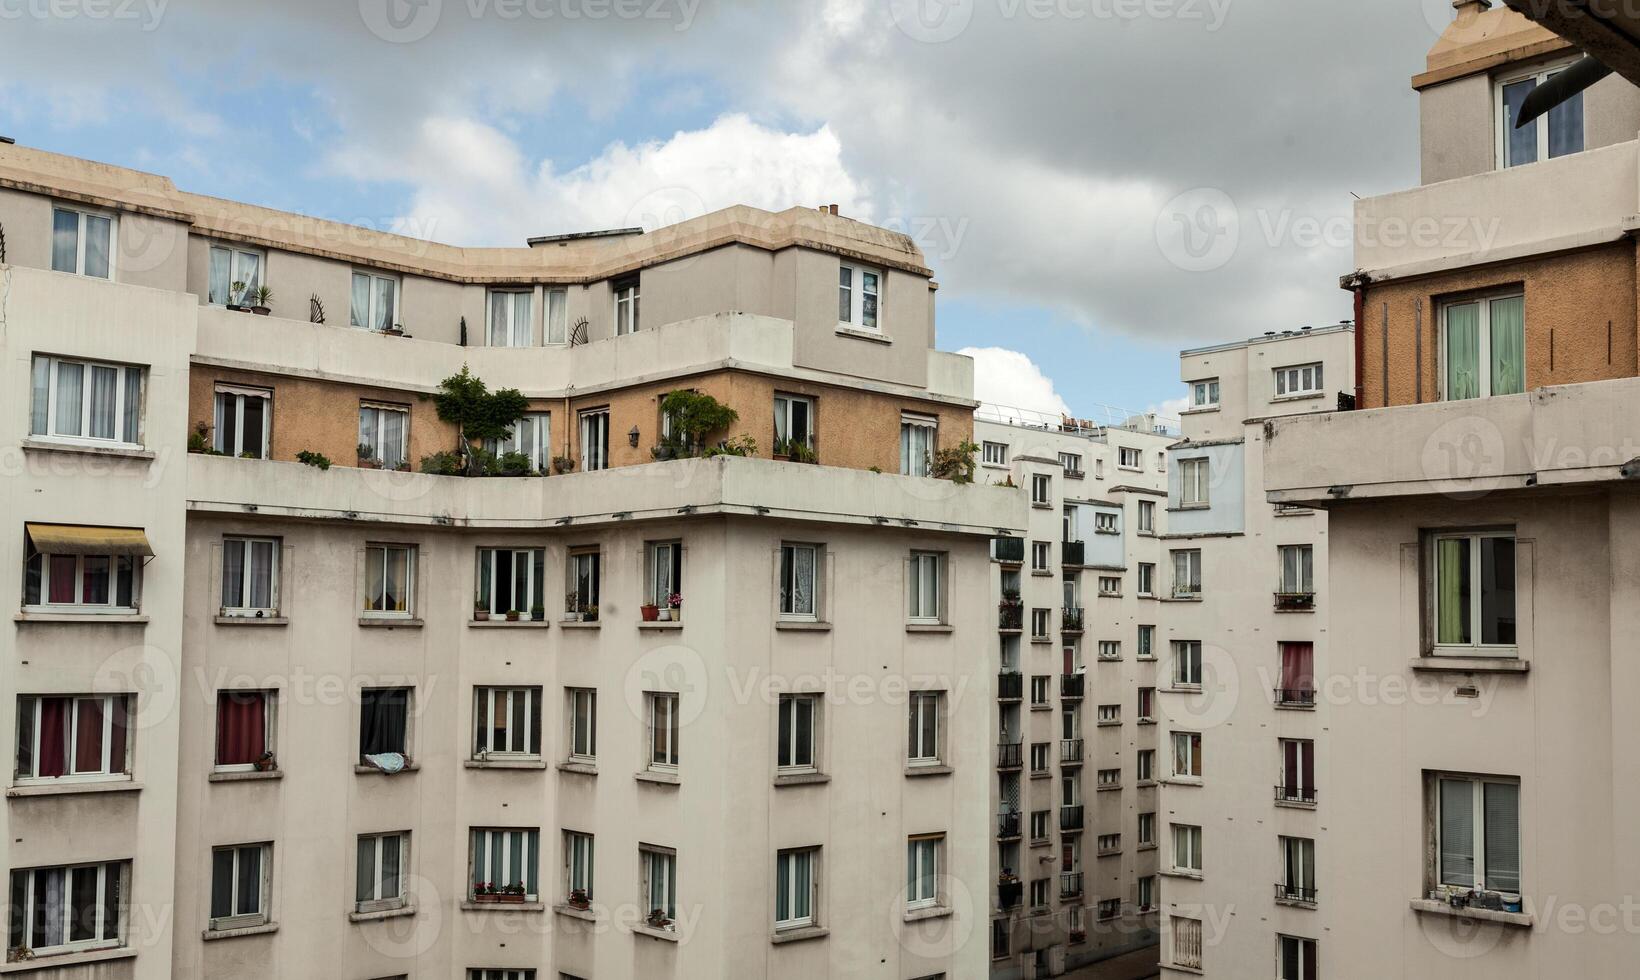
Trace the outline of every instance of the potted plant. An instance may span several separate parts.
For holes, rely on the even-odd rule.
[[[520,619],[520,612],[516,609],[509,609],[505,615],[506,621],[511,622],[518,622]]]
[[[540,604],[536,604],[531,606],[530,613],[531,621],[538,622],[543,622],[545,619],[545,613],[544,606]]]
[[[597,622],[599,618],[599,607],[596,605],[587,605],[582,612],[582,622]]]
[[[244,305],[245,293],[248,285],[242,281],[236,281],[231,283],[229,296],[225,305],[229,311],[244,311],[248,308]]]
[[[667,929],[671,927],[672,922],[661,909],[653,909],[650,913],[647,919],[647,923],[650,927],[658,929]]]
[[[474,607],[474,621],[487,621],[490,617],[490,613],[485,603],[481,600],[476,600]]]
[[[270,302],[272,293],[270,288],[266,285],[260,285],[249,291],[246,298],[249,302],[250,311],[254,314],[265,316],[271,314]]]
[[[197,422],[193,432],[188,436],[187,445],[187,452],[201,454],[209,454],[212,449],[209,437],[209,425],[204,422]]]
[[[573,458],[562,456],[555,456],[552,461],[552,471],[560,475],[572,472],[575,468],[576,464]]]
[[[263,753],[255,760],[254,764],[257,771],[262,772],[274,771],[277,767],[276,758],[273,752],[269,751]]]
[[[22,944],[11,947],[7,950],[6,962],[13,963],[31,961],[36,958],[34,952],[28,947]]]
[[[640,606],[641,617],[644,622],[652,622],[657,621],[659,613],[659,607],[653,603],[645,603]]]
[[[572,889],[568,898],[568,905],[573,908],[583,910],[590,908],[590,896],[587,890],[583,889]]]
[[[376,469],[381,467],[381,461],[375,457],[374,448],[366,443],[360,443],[356,446],[358,466],[364,468]]]
[[[380,333],[386,336],[397,337],[403,337],[405,332],[401,324],[393,324],[382,329]]]
[[[681,606],[683,599],[680,593],[672,593],[668,598],[668,618],[672,621],[676,621],[681,622]]]

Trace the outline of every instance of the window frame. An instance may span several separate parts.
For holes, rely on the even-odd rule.
[[[1003,467],[1008,466],[1009,444],[987,440],[982,440],[981,465]]]
[[[23,946],[42,959],[64,954],[125,947],[128,940],[130,897],[130,860],[32,866],[12,869],[7,878],[8,900],[21,889],[23,898],[21,909],[13,909],[13,916],[20,916],[24,932],[20,935],[7,931],[8,949]],[[57,872],[62,879],[61,921],[57,923],[63,942],[48,946],[30,946],[36,925],[50,906],[42,902],[36,875]],[[97,869],[95,910],[98,918],[93,938],[77,940],[71,939],[77,902],[72,895],[74,872],[89,868]],[[116,900],[111,910],[108,900],[111,873],[119,877],[113,884]],[[18,876],[25,876],[19,890]],[[114,913],[112,922],[107,920],[110,910]]]
[[[1209,458],[1205,456],[1182,458],[1177,461],[1177,471],[1179,475],[1179,505],[1181,509],[1204,509],[1210,507],[1211,468]]]
[[[225,534],[222,539],[221,586],[218,599],[226,600],[230,542],[240,544],[240,604],[228,605],[225,601],[220,604],[218,614],[225,618],[277,618],[281,608],[280,586],[283,543],[281,538],[247,535]],[[259,546],[266,546],[270,554],[268,606],[251,605],[253,594],[252,572],[255,550]]]
[[[28,439],[68,445],[82,445],[139,450],[144,447],[144,411],[150,374],[146,366],[78,357],[65,357],[43,353],[32,353],[30,363]],[[115,371],[113,416],[114,438],[91,436],[94,397],[92,375],[99,369]],[[80,370],[81,404],[79,414],[79,434],[55,432],[59,414],[60,378],[63,365],[77,366]],[[46,364],[46,400],[43,431],[36,432],[36,398],[39,392],[40,363]],[[131,407],[128,375],[133,371],[137,376],[136,405]],[[124,438],[134,425],[136,440]]]
[[[644,581],[642,598],[646,604],[652,604],[662,608],[669,608],[670,597],[675,594],[681,596],[684,549],[681,538],[644,541]]]
[[[1203,737],[1201,732],[1179,731],[1169,732],[1172,752],[1172,777],[1176,779],[1199,780],[1203,779]]]
[[[36,551],[24,560],[23,611],[92,616],[118,616],[139,614],[141,608],[143,569],[144,563],[139,556],[114,554],[102,555],[63,555]],[[53,601],[51,584],[55,558],[74,559],[74,599],[68,602]],[[84,601],[88,560],[101,559],[107,562],[107,601],[102,603]],[[30,565],[38,562],[38,602],[28,603]],[[122,564],[130,570],[129,604],[120,604]]]
[[[533,470],[543,475],[549,473],[552,465],[551,411],[529,411],[513,423],[507,438],[500,440],[486,440],[486,449],[498,458],[507,452],[517,452],[528,456]],[[525,444],[523,433],[524,427],[521,423],[528,420],[530,434],[529,445]]]
[[[52,271],[78,276],[84,278],[116,282],[119,251],[119,214],[114,211],[53,202],[52,237],[50,248]],[[85,272],[88,236],[85,231],[90,218],[99,218],[107,221],[109,225],[107,255],[107,276],[98,276]],[[56,217],[59,213],[75,215],[76,221],[75,267],[71,270],[58,268],[56,262]]]
[[[782,440],[780,434],[783,430],[789,434],[785,437],[789,441],[794,441],[812,450],[815,445],[816,399],[811,396],[776,391],[774,395],[774,431],[775,445],[779,446]],[[793,434],[793,408],[797,405],[804,405],[804,432],[799,435]]]
[[[1308,980],[1319,975],[1318,954],[1318,940],[1278,932],[1276,950],[1277,963],[1276,976],[1281,980]],[[1289,942],[1295,944],[1298,972],[1298,976],[1289,976],[1286,971],[1286,949]]]
[[[1311,595],[1315,594],[1314,579],[1314,544],[1302,543],[1278,545],[1278,593],[1282,595]],[[1290,551],[1295,554],[1295,580],[1289,580],[1287,556]]]
[[[774,927],[776,933],[814,927],[819,923],[818,912],[820,905],[820,846],[816,846],[779,849],[776,853]],[[799,862],[807,864],[808,889],[801,888],[796,873]],[[790,913],[800,907],[806,910],[805,914],[788,916],[783,919],[779,913],[783,902]],[[786,886],[783,890],[780,884],[783,873]],[[790,863],[789,871],[785,866]]]
[[[526,289],[491,287],[486,292],[485,347],[525,348],[534,347],[534,288]],[[504,343],[497,343],[495,335],[497,306],[505,306],[507,333]],[[519,296],[524,299],[524,323],[518,323]],[[524,333],[523,341],[519,343],[519,331],[521,327]]]
[[[802,542],[781,542],[777,559],[777,604],[778,618],[782,621],[807,622],[820,622],[822,610],[821,586],[824,578],[822,571],[825,553],[825,545]],[[812,560],[809,566],[811,579],[809,583],[809,612],[803,612],[798,607],[800,568],[797,558],[799,550],[812,552]]]
[[[906,618],[909,625],[941,625],[945,623],[947,611],[947,553],[912,549],[908,558]],[[926,608],[927,601],[932,601],[933,609]],[[929,581],[932,580],[932,593],[929,594]]]
[[[823,700],[818,694],[803,692],[781,693],[777,699],[776,719],[777,727],[776,750],[776,770],[779,775],[807,774],[820,772],[819,757],[820,713]],[[799,749],[804,727],[807,731],[808,754],[805,762]],[[807,704],[806,727],[799,708],[799,704]]]
[[[886,276],[881,268],[853,262],[840,262],[838,284],[838,324],[840,328],[878,333],[883,332],[882,295]],[[866,287],[871,280],[871,289]],[[869,315],[871,323],[866,322]]]
[[[1472,400],[1454,398],[1450,391],[1449,355],[1450,349],[1448,314],[1452,309],[1473,304],[1477,306],[1476,391],[1475,400],[1503,396],[1492,393],[1491,350],[1491,321],[1492,303],[1520,299],[1522,306],[1522,344],[1521,389],[1527,392],[1525,353],[1527,323],[1524,285],[1511,285],[1506,287],[1439,301],[1439,325],[1437,335],[1437,388],[1441,402]]]
[[[663,691],[647,691],[645,696],[647,744],[645,769],[652,772],[677,773],[680,767],[680,749],[681,723],[679,715],[681,700],[679,693]]]
[[[249,297],[250,291],[263,284],[266,277],[267,259],[265,250],[249,248],[238,244],[218,241],[208,243],[207,258],[207,277],[206,304],[225,308],[249,306],[244,301]],[[216,293],[214,258],[218,252],[227,254],[227,281],[223,283],[223,295],[219,298]],[[240,259],[255,258],[257,265],[255,279],[247,279],[236,272],[240,266]],[[243,282],[246,287],[244,292],[234,296],[232,287],[235,282]]]
[[[597,757],[597,690],[593,688],[570,687],[565,689],[568,702],[567,720],[569,725],[568,741],[569,745],[568,760],[573,763],[594,764]]]
[[[610,286],[612,302],[613,336],[620,337],[637,333],[641,328],[641,278],[637,275],[631,275],[612,281]]]
[[[565,619],[571,621],[578,621],[588,610],[601,606],[602,553],[598,546],[579,546],[570,548],[566,560]],[[583,578],[586,586],[583,590]]]
[[[907,865],[906,910],[911,911],[921,909],[942,907],[942,891],[940,879],[945,839],[945,834],[910,835],[907,840]]]
[[[901,475],[929,478],[933,475],[934,457],[938,450],[939,438],[939,426],[937,417],[902,412],[900,431],[901,460],[900,467]],[[919,462],[916,458],[917,440],[926,440],[926,451]]]
[[[364,547],[364,582],[365,604],[360,616],[369,619],[413,619],[416,613],[418,545],[389,542],[367,542]],[[389,575],[391,568],[391,556],[395,553],[403,553],[405,571],[403,608],[388,609]],[[382,567],[382,609],[373,608],[375,601],[370,594],[370,578],[373,553],[379,553]]]
[[[1052,477],[1047,474],[1035,473],[1030,476],[1031,484],[1030,500],[1033,505],[1052,505]]]
[[[581,471],[586,472],[602,471],[610,468],[609,460],[611,416],[608,407],[578,411],[577,416]]]
[[[1198,549],[1171,549],[1169,553],[1173,576],[1172,595],[1174,599],[1189,599],[1198,598],[1203,594],[1202,581],[1202,551]],[[1181,558],[1185,565],[1188,580],[1181,586],[1179,573]]]
[[[1278,399],[1311,397],[1325,393],[1324,362],[1314,361],[1297,364],[1281,366],[1272,369],[1274,398]],[[1303,384],[1307,375],[1312,382],[1308,387]]]
[[[514,844],[514,835],[521,835],[518,841],[523,851],[518,863],[524,880],[517,882],[483,882],[499,888],[514,884],[525,886],[524,900],[528,902],[540,901],[540,832],[538,827],[471,826],[468,837],[468,867],[465,891],[468,901],[477,898],[476,886],[481,883],[477,878],[481,870],[479,863],[479,840],[483,840],[486,859],[494,853],[498,840],[502,846],[502,867],[510,865],[508,857]],[[536,889],[533,893],[528,889],[533,877]]]
[[[13,771],[16,785],[59,785],[71,783],[125,781],[132,779],[131,766],[134,755],[132,742],[136,729],[132,722],[132,705],[136,695],[131,693],[110,693],[56,694],[18,693],[16,697],[18,736]],[[39,770],[43,742],[41,701],[68,700],[70,715],[63,721],[68,740],[64,750],[64,773],[58,776],[40,775]],[[100,750],[101,769],[78,771],[81,703],[97,701],[101,715]],[[21,767],[24,750],[28,752],[29,772],[25,773]],[[116,738],[116,728],[123,719],[124,732]],[[120,743],[120,758],[115,758],[115,741]]]
[[[1193,825],[1174,822],[1170,824],[1172,841],[1171,866],[1175,873],[1199,876],[1203,874],[1203,828],[1199,825]],[[1181,855],[1181,840],[1184,845]],[[1181,863],[1186,861],[1194,863]]]
[[[1499,528],[1432,532],[1428,535],[1426,603],[1428,622],[1426,643],[1431,656],[1480,657],[1503,659],[1518,658],[1520,651],[1520,626],[1519,611],[1522,604],[1520,565],[1520,542],[1516,530]],[[1483,556],[1481,542],[1490,539],[1507,539],[1513,544],[1514,586],[1510,594],[1517,641],[1511,644],[1489,644],[1482,642],[1483,632],[1484,592],[1480,584],[1483,573]],[[1471,571],[1471,593],[1469,597],[1468,626],[1472,642],[1467,644],[1442,642],[1440,638],[1440,542],[1449,540],[1468,541],[1467,555]]]
[[[234,910],[227,915],[208,915],[208,931],[219,932],[261,925],[271,921],[271,904],[272,894],[271,881],[273,869],[271,860],[272,842],[250,842],[242,844],[216,845],[210,849],[212,866],[210,876],[209,911],[214,912],[217,906],[215,870],[216,857],[218,853],[231,851],[233,864],[230,888],[230,908]],[[244,854],[252,849],[259,852],[257,873],[260,880],[258,886],[257,905],[254,911],[239,911],[238,901],[242,897],[240,883]]]
[[[578,891],[583,891],[589,903],[595,896],[596,844],[595,834],[563,829],[562,834],[563,845],[564,879],[562,887],[566,902]]]
[[[350,313],[350,326],[355,329],[363,329],[373,332],[401,329],[398,316],[401,305],[402,277],[365,269],[355,268],[351,270],[349,299]],[[367,302],[364,310],[366,322],[360,323],[358,319],[359,310],[354,306],[356,283],[361,278],[367,279]],[[378,309],[381,297],[379,286],[384,283],[390,284],[389,310]],[[378,326],[377,322],[383,313],[388,314],[386,323]]]
[[[1428,770],[1425,774],[1426,792],[1426,825],[1434,848],[1425,870],[1430,889],[1452,893],[1466,893],[1472,890],[1519,894],[1525,878],[1525,836],[1521,818],[1524,807],[1523,783],[1518,777]],[[1515,794],[1515,874],[1517,879],[1515,888],[1494,887],[1491,883],[1492,869],[1488,866],[1487,844],[1488,830],[1485,796],[1486,787],[1495,785],[1511,787]],[[1467,883],[1449,882],[1445,866],[1445,838],[1443,798],[1446,783],[1467,784],[1472,795],[1470,802],[1471,834],[1469,860],[1471,871]]]
[[[483,600],[483,593],[488,589],[488,601],[485,611],[491,616],[499,615],[505,617],[508,612],[517,611],[521,622],[536,622],[532,609],[539,604],[542,610],[542,622],[546,617],[544,597],[546,570],[546,549],[541,547],[522,547],[476,546],[475,551],[475,579],[474,608]],[[507,604],[499,603],[500,591],[498,587],[499,559],[503,553],[510,555],[508,573],[511,580]],[[519,569],[521,562],[524,568],[524,586],[531,603],[521,608],[511,604],[517,596]]]
[[[650,927],[670,932],[676,930],[677,906],[677,851],[673,848],[644,843],[640,843],[640,893],[645,905],[650,907],[650,915],[660,911],[666,920],[664,925]],[[665,896],[666,906],[655,907],[652,900],[656,895],[658,877],[659,885]]]
[[[212,446],[218,453],[240,459],[245,452],[244,445],[245,405],[251,400],[259,399],[263,402],[260,439],[261,453],[250,458],[266,460],[271,458],[271,425],[273,414],[273,390],[264,388],[217,382],[213,391],[213,419]],[[227,397],[235,401],[233,433],[225,433],[225,413],[223,403]]]
[[[1189,401],[1188,411],[1215,409],[1220,407],[1220,380],[1216,376],[1190,382]]]
[[[276,746],[277,690],[262,688],[224,688],[218,690],[212,704],[212,773],[248,772],[257,770],[256,763],[221,763],[222,751],[221,702],[224,697],[242,697],[254,695],[260,699],[262,714],[263,739],[261,755],[274,754]]]
[[[544,692],[540,686],[520,685],[475,685],[473,689],[473,710],[471,758],[477,760],[537,761],[541,759],[542,725],[544,714]],[[523,749],[495,748],[496,733],[497,703],[505,701],[507,726],[505,730],[510,745],[514,732],[512,723],[516,717],[516,703],[521,697],[523,702]],[[486,720],[482,730],[479,726],[480,716]]]
[[[944,721],[944,691],[912,691],[908,697],[908,735],[906,764],[908,768],[937,767],[943,764]]]
[[[1534,81],[1534,88],[1542,85],[1552,77],[1571,67],[1575,63],[1575,59],[1557,60],[1495,75],[1492,80],[1492,94],[1494,105],[1494,171],[1501,171],[1576,155],[1587,151],[1589,130],[1586,102],[1579,107],[1582,129],[1579,149],[1560,156],[1551,156],[1551,112],[1544,112],[1532,123],[1536,129],[1536,160],[1510,163],[1508,159],[1508,134],[1515,128],[1508,116],[1505,93],[1507,87],[1529,79]],[[1584,93],[1580,92],[1572,97],[1581,101]]]
[[[1141,449],[1133,447],[1126,447],[1118,446],[1118,469],[1136,472],[1143,472],[1143,453]],[[1134,462],[1126,462],[1130,457]]]
[[[362,436],[366,431],[367,413],[373,413],[373,422],[370,426],[371,441],[367,443],[361,439],[360,444],[368,444],[374,451],[372,458],[389,470],[409,465],[409,451],[411,436],[412,414],[408,405],[379,402],[367,399],[360,402],[358,431]],[[386,422],[388,412],[403,415],[399,441],[394,458],[383,455],[382,452],[388,428]]]
[[[404,908],[407,903],[405,880],[409,873],[410,831],[389,831],[357,835],[356,847],[354,912],[367,913]],[[358,870],[368,841],[373,851],[371,872],[372,894],[367,898],[358,893]],[[386,894],[385,856],[390,848],[397,848],[397,871],[392,883],[395,887],[394,894]]]

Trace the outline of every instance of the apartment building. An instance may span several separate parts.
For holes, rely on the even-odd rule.
[[[1348,879],[1331,853],[1329,774],[1330,707],[1315,683],[1330,663],[1327,514],[1307,506],[1270,505],[1263,499],[1267,425],[1272,419],[1332,410],[1353,376],[1354,328],[1342,324],[1286,331],[1180,353],[1187,402],[1180,441],[1170,446],[1162,564],[1168,579],[1159,586],[1158,741],[1161,963],[1163,976],[1284,976],[1286,957],[1344,925],[1331,910],[1332,891]]]
[[[993,784],[993,537],[1024,533],[1028,503],[1011,490],[949,480],[973,431],[972,362],[934,349],[933,283],[910,239],[824,211],[734,208],[657,231],[544,237],[523,248],[457,248],[184,193],[164,178],[7,144],[0,147],[0,408],[9,476],[0,486],[0,561],[15,570],[0,665],[0,749],[16,761],[0,816],[10,906],[4,972],[55,978],[450,978],[520,980],[743,976],[971,977],[984,975],[993,827],[974,810]],[[526,410],[489,449],[509,476],[447,476],[462,433],[439,409],[444,382],[465,368],[491,390],[518,389]],[[661,399],[680,390],[711,397],[723,430],[694,441]]]
[[[1024,534],[999,537],[994,544],[993,598],[997,612],[996,777],[989,796],[996,822],[991,911],[991,976],[1000,980],[1053,976],[1087,966],[1100,978],[1153,976],[1156,958],[1158,804],[1155,773],[1158,748],[1155,699],[1168,446],[1176,439],[1150,415],[1110,424],[983,407],[975,425],[983,481],[1011,488],[1030,508]]]
[[[1626,696],[1637,685],[1631,647],[1640,590],[1637,568],[1640,387],[1634,227],[1640,220],[1640,91],[1611,75],[1522,127],[1513,125],[1523,98],[1581,55],[1571,45],[1512,11],[1466,2],[1414,81],[1423,114],[1424,185],[1357,203],[1356,272],[1343,281],[1357,299],[1356,410],[1274,420],[1265,428],[1265,490],[1273,504],[1326,509],[1329,545],[1328,745],[1334,779],[1322,779],[1328,844],[1319,861],[1337,882],[1320,896],[1335,928],[1279,975],[1474,978],[1629,975],[1640,952],[1634,913],[1640,842],[1633,829],[1637,782],[1627,745],[1637,723]],[[1381,230],[1442,227],[1446,233],[1395,240]]]

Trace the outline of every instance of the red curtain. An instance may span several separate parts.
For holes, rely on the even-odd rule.
[[[67,774],[67,750],[69,739],[70,702],[66,697],[40,698],[40,742],[38,750],[37,770],[41,777],[59,777]]]
[[[1314,769],[1313,750],[1301,753],[1301,742],[1289,741],[1284,744],[1284,788],[1291,790],[1309,790],[1314,788]]]
[[[1286,642],[1281,644],[1282,689],[1290,691],[1313,691],[1313,648],[1311,643]]]
[[[217,736],[217,765],[247,765],[255,763],[265,750],[266,740],[263,692],[221,692],[218,699]]]
[[[94,773],[103,771],[103,701],[99,698],[78,699],[78,710],[76,720],[75,766],[74,771],[78,773]]]
[[[76,558],[72,555],[52,555],[47,557],[51,564],[50,573],[49,602],[55,604],[71,604],[75,602],[76,588]]]

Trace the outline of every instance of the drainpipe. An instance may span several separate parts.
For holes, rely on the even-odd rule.
[[[1354,294],[1354,317],[1355,321],[1354,340],[1354,388],[1355,404],[1357,409],[1365,408],[1364,401],[1364,325],[1366,284],[1364,279],[1358,277],[1352,281],[1351,287]]]

